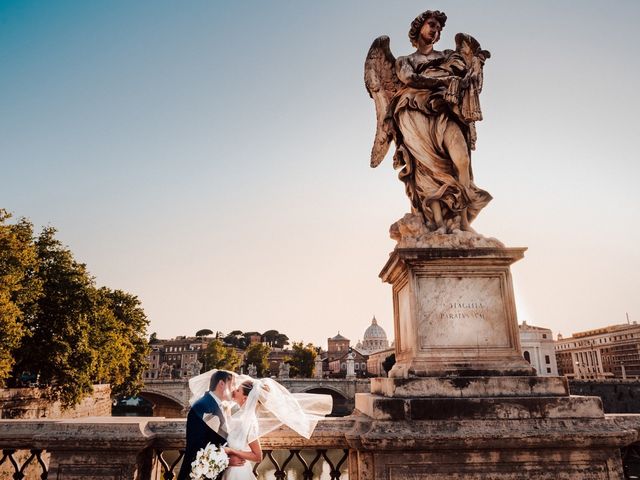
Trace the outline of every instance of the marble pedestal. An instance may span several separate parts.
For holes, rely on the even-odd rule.
[[[491,377],[372,378],[372,393],[356,395],[356,428],[347,436],[352,450],[352,476],[359,480],[391,480],[402,479],[425,480],[509,480],[525,478],[579,480],[623,480],[620,448],[634,441],[637,434],[605,418],[599,397],[569,396],[566,379],[558,377],[495,376]]]
[[[534,371],[521,355],[515,305],[510,272],[510,265],[523,257],[525,248],[478,248],[458,249],[436,248],[396,248],[380,274],[381,279],[393,286],[394,324],[396,347],[396,363],[390,373],[390,377],[429,376],[501,376],[533,375]]]
[[[510,271],[510,265],[523,257],[524,249],[490,248],[396,248],[379,276],[393,286],[394,322],[397,361],[388,378],[372,378],[370,393],[356,395],[356,426],[347,436],[351,449],[351,475],[358,480],[510,480],[523,478],[577,480],[623,480],[620,448],[635,440],[636,433],[606,419],[599,397],[570,396],[566,379],[558,377],[538,377],[521,353]]]

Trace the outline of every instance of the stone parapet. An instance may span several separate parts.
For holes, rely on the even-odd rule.
[[[0,450],[19,465],[28,457],[13,451],[33,451],[47,465],[42,473],[47,473],[48,477],[56,480],[99,479],[119,480],[160,478],[167,468],[160,460],[160,453],[166,451],[176,451],[185,447],[185,431],[186,423],[184,419],[168,419],[153,417],[105,417],[70,420],[0,420]],[[340,454],[346,456],[344,451],[349,447],[344,432],[353,428],[356,419],[343,419],[337,418],[320,421],[311,438],[306,440],[284,426],[261,438],[263,450],[316,450],[317,461],[323,461],[323,452],[330,450],[343,450]],[[14,474],[9,461],[0,460],[0,478],[11,478]],[[44,478],[39,474],[26,478]]]
[[[40,388],[22,388],[0,389],[0,419],[34,419],[49,418],[53,419],[78,418],[96,416],[110,416],[112,406],[110,385],[106,384],[93,385],[93,392],[72,408],[63,408],[60,402],[49,400],[46,395],[46,389]]]
[[[638,441],[640,429],[640,415],[609,415],[598,418],[548,418],[508,419],[384,421],[357,414],[349,417],[321,420],[310,439],[305,439],[284,427],[260,439],[266,451],[313,449],[319,451],[349,449],[348,471],[350,480],[406,478],[433,480],[456,478],[453,473],[470,478],[510,479],[515,478],[602,478],[622,478],[619,464],[615,460],[619,448]],[[42,449],[50,454],[48,478],[59,480],[92,479],[140,479],[158,478],[160,467],[157,452],[184,448],[185,420],[156,418],[120,418],[93,418],[73,420],[0,420],[0,448],[4,451],[24,449]],[[560,470],[560,465],[569,476],[553,477]],[[516,467],[520,476],[509,474]]]
[[[356,410],[376,420],[400,420],[404,421],[427,420],[481,420],[504,419],[511,420],[552,418],[557,419],[575,418],[594,419],[604,417],[601,401],[598,397],[517,397],[495,398],[431,398],[427,397],[409,398],[388,398],[370,394],[357,394],[356,399]]]
[[[404,398],[418,397],[426,395],[433,398],[511,397],[524,396],[544,397],[555,396],[569,396],[569,391],[566,377],[504,377],[425,377],[404,379],[400,378],[371,378],[371,393],[387,397]]]

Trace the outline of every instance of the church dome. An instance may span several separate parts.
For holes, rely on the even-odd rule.
[[[387,340],[387,335],[383,328],[378,325],[374,315],[371,325],[365,330],[364,336],[364,340]]]

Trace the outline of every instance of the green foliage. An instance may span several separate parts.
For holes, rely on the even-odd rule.
[[[202,355],[200,360],[203,364],[202,373],[211,369],[223,369],[231,371],[237,371],[241,364],[241,358],[234,347],[225,345],[221,340],[215,339],[208,344],[207,348]]]
[[[280,333],[276,330],[268,330],[262,334],[262,341],[275,348],[284,348],[284,346],[289,344],[289,340],[288,336]]]
[[[42,294],[42,285],[35,274],[38,267],[37,254],[33,241],[33,229],[31,223],[24,219],[20,220],[17,224],[6,224],[11,214],[0,208],[0,387],[5,385],[6,380],[10,374],[15,361],[13,353],[30,333],[25,326],[25,319],[33,314],[33,304]]]
[[[391,369],[395,365],[396,361],[395,353],[393,353],[386,357],[384,361],[382,363],[382,367],[387,374],[388,374]]]
[[[98,353],[98,365],[102,368],[97,370],[95,375],[97,379],[111,384],[113,394],[120,396],[132,396],[138,393],[143,386],[142,375],[147,366],[147,356],[150,351],[149,345],[146,339],[146,329],[149,323],[139,300],[136,296],[120,290],[113,291],[104,287],[98,290],[98,305],[103,305],[104,317],[96,316],[98,323],[94,325],[94,334],[95,340],[91,343]],[[104,340],[102,345],[95,344],[100,337]]]
[[[81,398],[92,391],[94,364],[96,354],[90,345],[90,334],[94,303],[92,281],[84,265],[76,262],[70,252],[55,237],[55,229],[45,228],[35,242],[39,264],[38,275],[42,283],[43,294],[36,303],[36,314],[24,323],[31,334],[30,342],[26,342],[16,351],[16,368],[18,372],[26,371],[39,376],[39,382],[50,386],[52,395],[56,399],[60,399],[66,406],[79,402]]]
[[[250,342],[249,338],[245,336],[243,332],[239,330],[234,330],[224,337],[223,340],[225,344],[233,346],[240,349],[244,349],[248,346]]]
[[[271,349],[268,345],[261,343],[254,343],[247,348],[245,354],[245,368],[252,364],[256,366],[258,377],[264,377],[269,371],[269,367],[268,356],[271,350]]]
[[[148,351],[146,336],[147,319],[137,298],[122,291],[97,288],[85,265],[77,262],[70,251],[55,236],[55,228],[46,228],[34,239],[32,226],[26,219],[10,226],[6,222],[10,215],[0,209],[0,385],[6,380],[11,384],[19,386],[21,377],[29,377],[48,387],[49,396],[67,406],[75,404],[91,391],[94,383],[110,383],[115,394],[132,394],[139,390]]]
[[[213,331],[209,329],[200,329],[202,330],[198,330],[195,335],[197,337],[201,337],[211,335],[213,334]]]
[[[292,346],[292,354],[284,360],[285,362],[290,364],[290,375],[293,377],[309,378],[313,377],[315,365],[315,360],[318,350],[313,344],[309,343],[305,346],[302,342],[294,342]]]

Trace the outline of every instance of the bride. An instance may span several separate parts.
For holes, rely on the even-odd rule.
[[[226,454],[242,458],[246,462],[239,466],[230,466],[225,470],[222,480],[255,480],[253,465],[262,461],[261,437],[283,425],[288,427],[305,438],[310,438],[318,421],[332,411],[332,399],[330,395],[312,394],[293,394],[280,384],[271,378],[255,379],[246,375],[236,375],[234,379],[234,387],[231,397],[236,406],[231,408],[227,405],[226,417],[228,417]],[[199,394],[194,384],[189,381],[194,397]],[[212,370],[199,376],[207,378],[213,374]]]

